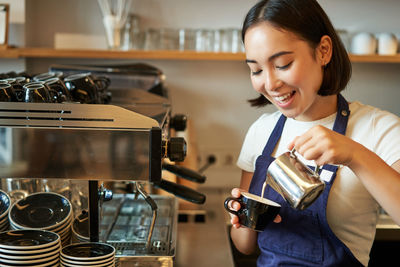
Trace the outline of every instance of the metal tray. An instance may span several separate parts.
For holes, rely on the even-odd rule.
[[[151,242],[151,247],[146,250],[146,243],[152,216],[152,211],[149,205],[141,196],[137,200],[133,194],[114,194],[113,200],[104,203],[101,210],[100,231],[100,239],[104,242],[111,244],[116,248],[116,256],[120,262],[120,266],[124,266],[124,262],[146,262],[145,266],[172,266],[175,255],[177,228],[177,212],[178,204],[176,198],[171,196],[151,195],[151,198],[157,203],[157,216]]]

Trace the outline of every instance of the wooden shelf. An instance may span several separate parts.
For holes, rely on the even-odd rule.
[[[243,53],[222,53],[206,52],[184,51],[148,51],[138,50],[120,51],[106,50],[64,49],[42,48],[11,48],[0,50],[0,57],[7,58],[86,58],[109,59],[150,59],[173,60],[217,60],[228,61],[245,60],[245,57]]]
[[[102,50],[68,49],[38,48],[7,48],[5,49],[0,49],[0,58],[74,58],[107,59],[137,59],[172,60],[206,60],[229,61],[244,61],[245,57],[244,53],[222,53],[206,52],[184,51],[150,51],[134,50],[124,51]],[[350,54],[351,61],[357,63],[400,63],[400,54],[391,56],[369,55],[356,55]]]
[[[378,55],[358,55],[350,54],[350,59],[352,62],[359,63],[400,63],[400,54],[392,55],[388,56]]]

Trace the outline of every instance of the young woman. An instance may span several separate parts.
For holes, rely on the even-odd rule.
[[[356,102],[348,103],[340,93],[346,87],[351,75],[351,64],[347,54],[328,17],[315,0],[263,0],[252,7],[245,18],[242,33],[252,84],[261,97],[249,101],[254,106],[260,107],[271,103],[279,110],[274,113],[262,115],[248,130],[237,164],[243,170],[240,188],[232,189],[232,195],[239,198],[241,190],[260,195],[268,167],[275,157],[293,148],[303,157],[307,164],[323,166],[320,175],[326,183],[325,191],[310,207],[303,211],[293,210],[278,193],[267,186],[264,196],[282,205],[279,215],[261,234],[240,225],[237,216],[231,215],[232,228],[231,237],[238,250],[246,254],[252,253],[258,244],[261,253],[258,259],[258,266],[368,266],[370,248],[374,239],[379,205],[399,224],[400,222],[400,145],[400,119],[393,114]],[[241,204],[233,201],[232,208],[238,210]]]

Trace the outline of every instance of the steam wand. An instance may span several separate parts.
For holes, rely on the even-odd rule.
[[[147,251],[150,251],[151,245],[151,240],[153,233],[156,219],[157,215],[157,205],[153,199],[145,192],[142,186],[139,182],[134,182],[134,186],[135,185],[137,190],[144,199],[150,206],[153,214],[151,223],[149,227],[149,233],[147,239],[146,247]]]

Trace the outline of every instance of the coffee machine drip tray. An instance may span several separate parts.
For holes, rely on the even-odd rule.
[[[140,196],[135,196],[135,194],[114,194],[113,200],[102,203],[100,225],[100,240],[112,245],[116,248],[116,257],[120,258],[120,261],[141,261],[144,255],[148,262],[151,258],[158,259],[163,258],[171,263],[175,254],[177,227],[177,201],[174,196],[151,195],[157,206],[157,213],[151,238],[149,247],[146,246],[151,224],[152,224],[153,212],[149,204]]]

